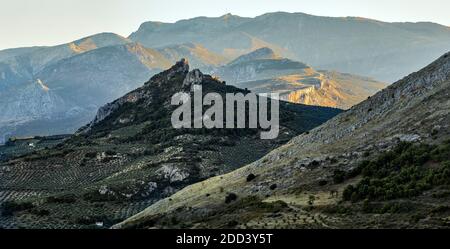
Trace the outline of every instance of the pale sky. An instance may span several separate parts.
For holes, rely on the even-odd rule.
[[[220,16],[227,13],[249,17],[253,17],[268,12],[284,11],[289,12],[302,12],[315,15],[328,16],[358,16],[392,22],[416,21],[430,21],[450,26],[450,0],[301,0],[0,0],[0,49],[28,46],[63,44],[90,35],[101,32],[112,32],[125,36],[138,29],[141,23],[149,20],[153,21],[174,22],[178,20],[201,16]]]

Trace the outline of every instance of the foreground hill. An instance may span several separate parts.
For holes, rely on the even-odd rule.
[[[424,22],[420,23],[390,23],[362,18],[350,17],[345,18],[314,16],[301,13],[293,13],[277,12],[266,14],[252,18],[245,18],[229,14],[216,18],[200,17],[179,21],[175,23],[147,22],[142,24],[137,31],[130,35],[129,39],[139,42],[148,47],[159,47],[189,42],[201,44],[210,50],[229,58],[233,58],[262,47],[268,47],[285,57],[306,62],[313,67],[367,76],[387,82],[392,82],[409,73],[420,69],[450,49],[450,28],[437,24]]]
[[[266,93],[270,92],[280,94],[280,98],[290,102],[311,105],[334,107],[343,109],[347,109],[358,103],[387,86],[385,84],[369,78],[354,75],[328,71],[318,71],[306,64],[288,59],[276,54],[271,48],[264,47],[241,56],[221,67],[217,67],[212,70],[214,75],[216,75],[227,82],[241,88],[245,88],[257,93]]]
[[[351,109],[309,132],[299,136],[255,162],[225,175],[215,177],[187,187],[173,195],[156,203],[137,215],[115,226],[119,228],[134,227],[146,228],[159,227],[223,228],[228,227],[253,228],[441,228],[449,227],[450,179],[450,54],[447,53],[425,68],[404,78]],[[248,180],[250,174],[256,176]]]
[[[124,219],[140,211],[151,203],[168,196],[188,185],[235,169],[259,159],[269,151],[286,142],[291,138],[315,127],[341,112],[337,109],[299,105],[282,102],[280,109],[280,136],[274,140],[260,140],[260,129],[173,129],[170,120],[174,106],[170,105],[172,95],[181,91],[192,94],[192,89],[201,84],[204,93],[215,92],[223,95],[227,93],[245,93],[249,91],[227,85],[197,70],[190,71],[186,61],[182,60],[167,70],[154,76],[142,86],[120,98],[100,108],[92,122],[82,128],[74,135],[55,146],[46,139],[36,140],[19,140],[11,141],[0,150],[7,152],[9,146],[21,148],[23,143],[36,143],[36,149],[33,153],[7,159],[0,163],[0,199],[2,210],[0,221],[0,227],[69,228],[85,228],[95,226],[96,223],[108,226]]]

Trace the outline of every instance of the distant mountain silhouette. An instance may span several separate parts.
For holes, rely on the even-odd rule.
[[[147,22],[142,24],[137,31],[130,35],[130,39],[141,43],[149,47],[158,47],[189,42],[200,43],[210,50],[225,56],[234,57],[241,54],[249,52],[261,47],[269,47],[285,57],[305,62],[315,68],[333,70],[367,76],[387,82],[391,82],[423,67],[450,49],[450,28],[439,24],[423,22],[419,23],[391,23],[355,17],[324,17],[298,13],[274,12],[251,18],[245,18],[233,15],[226,15],[215,18],[201,17],[184,20],[173,23]]]

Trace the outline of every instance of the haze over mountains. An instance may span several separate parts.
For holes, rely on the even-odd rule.
[[[314,16],[302,13],[293,13],[277,12],[265,14],[254,18],[245,18],[229,14],[216,18],[201,17],[179,21],[175,23],[145,22],[141,25],[137,31],[130,35],[130,39],[139,42],[148,47],[158,47],[187,42],[202,43],[207,49],[231,58],[241,54],[249,52],[261,47],[268,47],[285,57],[305,62],[316,68],[327,69],[373,77],[386,82],[392,82],[426,65],[449,50],[450,28],[442,25],[431,23],[390,23],[355,17],[342,18]]]
[[[359,18],[334,18],[313,16],[301,13],[288,13],[276,12],[252,18],[244,18],[228,14],[217,18],[200,17],[173,23],[146,22],[127,38],[109,33],[103,33],[58,46],[9,49],[0,52],[0,144],[10,137],[71,133],[91,120],[98,108],[137,87],[156,73],[166,69],[181,58],[187,58],[192,67],[217,75],[232,84],[258,92],[279,91],[284,99],[299,103],[348,108],[384,87],[379,81],[391,82],[418,69],[450,49],[450,31],[448,27],[431,23],[389,23]],[[265,53],[268,57],[252,57],[254,50]],[[245,67],[237,66],[241,60],[247,61]],[[269,64],[269,69],[256,68]]]

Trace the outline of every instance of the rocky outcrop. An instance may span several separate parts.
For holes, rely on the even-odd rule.
[[[193,91],[195,87],[195,85],[199,85],[202,83],[203,79],[203,75],[200,70],[196,69],[194,69],[194,70],[188,73],[185,78],[183,82],[183,87],[186,88],[190,88],[191,91]]]

